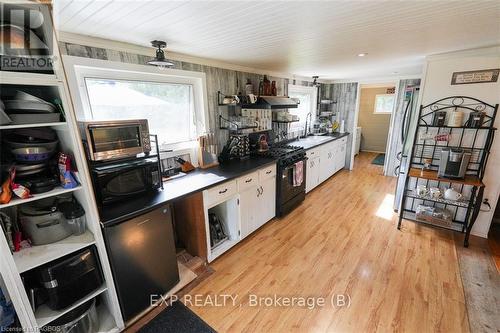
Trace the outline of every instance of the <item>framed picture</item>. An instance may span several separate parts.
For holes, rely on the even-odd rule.
[[[459,72],[454,72],[452,76],[451,85],[469,84],[480,83],[484,83],[497,82],[499,74],[500,69],[489,69],[485,70],[479,70]]]

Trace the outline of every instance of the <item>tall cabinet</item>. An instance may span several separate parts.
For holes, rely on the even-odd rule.
[[[99,222],[97,210],[90,185],[90,178],[86,171],[83,149],[77,135],[77,127],[62,66],[48,6],[41,4],[13,4],[2,4],[2,22],[9,20],[8,11],[15,10],[19,12],[30,10],[30,16],[40,18],[42,24],[35,32],[49,48],[48,53],[53,61],[52,68],[42,71],[0,71],[0,90],[3,97],[14,91],[23,91],[37,96],[47,101],[59,103],[64,111],[65,117],[61,117],[59,121],[40,123],[7,124],[0,126],[0,137],[8,131],[13,134],[22,129],[50,128],[54,130],[59,140],[59,150],[70,154],[74,159],[74,165],[79,172],[75,173],[79,186],[67,190],[59,186],[48,192],[33,195],[26,199],[15,198],[4,204],[0,204],[0,212],[12,212],[26,204],[68,193],[72,194],[84,208],[86,215],[86,231],[83,235],[73,236],[45,245],[34,246],[11,253],[7,236],[4,232],[0,232],[0,272],[5,288],[11,299],[23,331],[37,332],[43,327],[86,302],[94,298],[99,300],[97,309],[98,319],[98,332],[116,332],[124,328]],[[33,311],[21,277],[23,273],[92,245],[96,247],[104,278],[104,282],[101,287],[65,308],[56,311],[43,304]]]

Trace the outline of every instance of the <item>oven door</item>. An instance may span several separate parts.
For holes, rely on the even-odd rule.
[[[294,165],[287,166],[282,168],[280,173],[281,179],[280,183],[281,203],[284,203],[292,199],[305,191],[306,173],[305,175],[306,170],[305,159],[304,162],[304,167],[302,168],[303,176],[302,184],[298,186],[294,186],[294,169],[295,169]]]
[[[121,200],[124,198],[136,196],[157,189],[161,186],[161,176],[157,161],[147,159],[143,160],[110,165],[103,167],[93,167],[92,172],[95,192],[97,201],[102,205]]]

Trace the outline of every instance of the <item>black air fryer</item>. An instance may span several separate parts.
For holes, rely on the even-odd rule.
[[[47,305],[54,310],[59,310],[69,306],[100,287],[104,281],[95,246],[90,247],[69,255],[45,265],[37,269],[40,283],[47,292],[48,298]]]

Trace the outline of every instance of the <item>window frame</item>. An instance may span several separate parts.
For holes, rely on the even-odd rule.
[[[394,110],[394,109],[396,102],[396,96],[393,92],[393,94],[389,94],[385,93],[386,94],[376,94],[374,100],[374,105],[373,114],[378,115],[391,115]],[[389,96],[393,98],[393,100],[392,107],[390,111],[386,111],[380,112],[377,111],[377,98],[380,96],[386,97]]]
[[[314,122],[317,116],[317,97],[318,91],[317,87],[311,86],[305,86],[290,84],[288,84],[288,95],[290,98],[290,92],[306,93],[311,95],[311,118],[310,123]],[[302,122],[302,118],[297,124],[292,123],[290,127],[291,127],[291,131],[296,131],[300,128],[304,129],[306,119]]]
[[[63,56],[63,60],[66,70],[69,87],[73,93],[72,97],[75,102],[74,107],[77,121],[92,120],[92,111],[85,80],[87,78],[115,80],[137,81],[158,83],[183,84],[187,84],[192,85],[194,112],[195,112],[196,128],[197,135],[199,136],[209,132],[209,120],[207,98],[206,77],[206,73],[173,69],[162,69],[148,65],[142,65],[70,56]],[[197,144],[197,139],[189,141],[161,145],[160,149],[165,149],[182,150],[188,148],[194,148]]]

